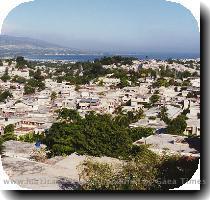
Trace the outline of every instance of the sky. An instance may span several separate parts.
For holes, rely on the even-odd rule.
[[[179,4],[168,2],[164,0],[36,0],[33,2],[22,4],[14,9],[8,16],[4,22],[2,30],[2,34],[16,36],[21,36],[39,39],[64,46],[83,50],[107,52],[134,53],[153,52],[165,53],[167,52],[174,53],[198,53],[200,50],[200,35],[197,23],[191,12]]]

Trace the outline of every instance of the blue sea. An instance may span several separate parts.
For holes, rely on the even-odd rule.
[[[175,59],[195,59],[200,58],[200,54],[184,53],[186,54],[180,53],[175,53],[177,54],[171,53],[164,54],[162,53],[143,53],[141,54],[104,54],[96,55],[98,54],[90,55],[83,55],[85,54],[79,55],[42,55],[30,56],[26,57],[27,59],[36,60],[60,60],[67,61],[78,62],[93,61],[96,59],[100,59],[104,57],[104,56],[108,57],[109,56],[115,56],[117,55],[125,57],[133,57],[137,58],[141,60],[150,59],[156,59],[165,60],[170,58]]]

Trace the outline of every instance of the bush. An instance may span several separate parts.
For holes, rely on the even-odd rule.
[[[30,133],[20,136],[19,136],[18,140],[23,142],[34,143],[38,141],[43,141],[43,140],[45,137],[44,133],[40,134],[36,134],[33,132],[34,133]]]
[[[157,168],[159,161],[159,157],[153,153],[149,150],[143,147],[141,153],[135,158],[131,160],[126,162],[122,160],[122,164],[112,165],[105,163],[100,163],[89,160],[86,161],[80,165],[80,177],[84,182],[83,186],[82,186],[84,190],[147,190],[155,183],[155,179],[158,171]]]
[[[191,179],[197,169],[198,165],[199,159],[195,158],[190,158],[175,156],[159,156],[153,153],[144,146],[141,151],[136,157],[129,161],[122,161],[122,164],[112,165],[105,163],[94,162],[93,160],[88,160],[83,163],[79,166],[80,178],[83,182],[82,189],[87,190],[125,190],[148,191],[165,191],[171,189],[177,188],[179,187]]]
[[[17,140],[17,136],[13,133],[4,133],[4,135],[2,135],[2,138],[3,142],[13,140]]]
[[[9,133],[14,133],[14,125],[12,124],[8,125],[4,128],[4,134]]]
[[[34,150],[31,155],[30,158],[38,162],[45,162],[47,158],[47,154],[46,149],[42,147],[42,148]]]

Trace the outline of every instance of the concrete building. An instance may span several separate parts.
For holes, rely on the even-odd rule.
[[[167,134],[160,134],[158,135],[153,135],[146,138],[143,138],[139,140],[134,143],[136,145],[146,145],[144,144],[150,145],[149,148],[149,149],[158,154],[166,154],[164,153],[171,155],[178,155],[190,157],[200,157],[200,153],[196,146],[199,146],[199,138],[197,141],[197,145],[195,144],[193,148],[191,144],[192,144],[188,138],[184,136],[180,136]]]

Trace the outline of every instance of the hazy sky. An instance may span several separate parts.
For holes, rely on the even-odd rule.
[[[171,52],[196,53],[200,51],[200,36],[196,20],[187,9],[178,4],[167,2],[163,0],[35,0],[34,2],[23,4],[13,10],[6,19],[3,26],[2,33],[7,35],[24,36],[43,40],[66,46],[83,50],[87,50],[125,52]]]

